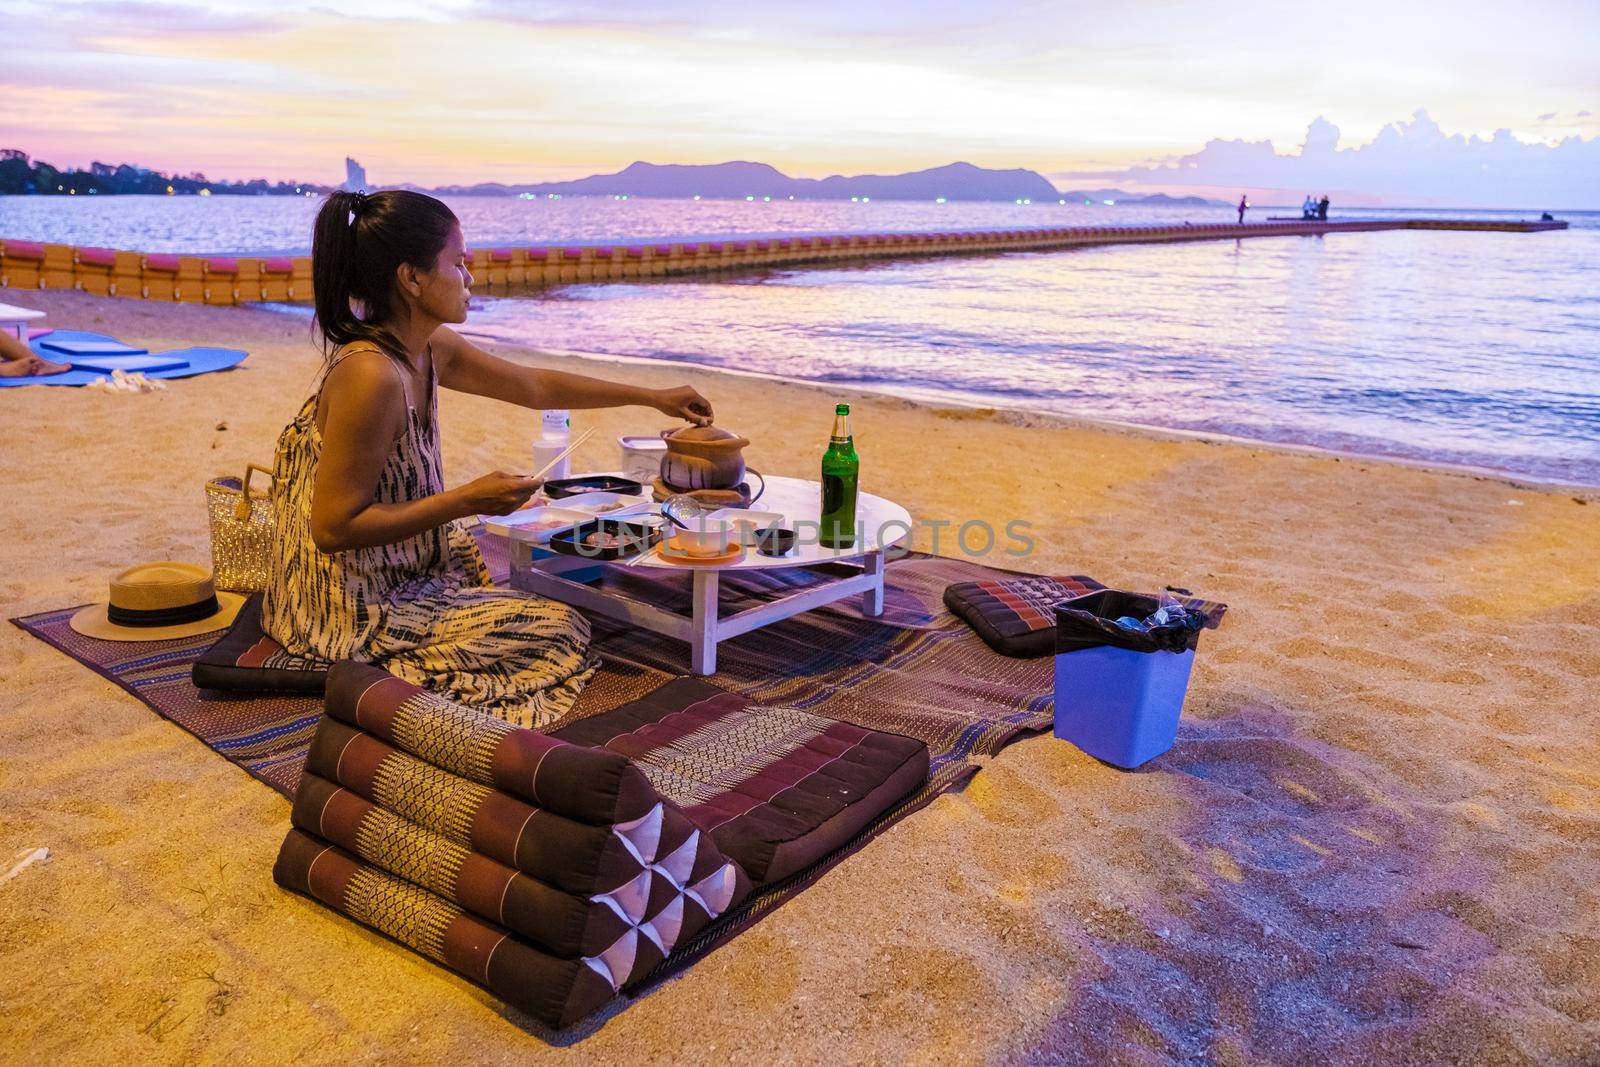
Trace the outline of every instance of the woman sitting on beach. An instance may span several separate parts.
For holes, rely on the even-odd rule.
[[[263,628],[290,653],[330,660],[350,658],[373,663],[400,677],[524,726],[545,725],[567,711],[593,668],[587,621],[566,604],[490,585],[487,567],[462,519],[514,511],[534,494],[539,480],[497,471],[447,491],[441,474],[435,384],[536,409],[643,405],[698,424],[710,423],[711,405],[692,388],[656,390],[513,364],[470,344],[443,324],[465,321],[471,280],[459,221],[442,202],[417,192],[387,191],[371,195],[335,192],[318,213],[312,247],[316,321],[329,357],[317,388],[279,438],[274,464],[275,560],[263,604]]]
[[[51,362],[40,357],[25,344],[8,333],[0,330],[0,377],[42,376],[65,372],[70,368],[67,364]]]

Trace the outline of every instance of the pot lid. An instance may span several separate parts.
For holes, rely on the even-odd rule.
[[[698,443],[737,439],[739,435],[721,427],[711,426],[685,426],[674,431],[667,436],[668,441],[676,441]]]

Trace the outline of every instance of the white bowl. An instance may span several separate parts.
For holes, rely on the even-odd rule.
[[[732,523],[706,517],[690,520],[689,530],[673,525],[668,536],[673,549],[691,556],[709,557],[723,555],[737,540],[737,526]]]

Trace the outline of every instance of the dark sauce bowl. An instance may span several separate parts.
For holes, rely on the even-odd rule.
[[[786,555],[793,550],[797,541],[797,531],[773,526],[754,532],[754,544],[760,554],[775,557]]]

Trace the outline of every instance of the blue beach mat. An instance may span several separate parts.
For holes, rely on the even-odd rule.
[[[0,387],[36,385],[83,386],[99,378],[108,377],[112,370],[120,366],[128,370],[140,370],[149,379],[176,379],[229,369],[241,363],[249,355],[245,350],[207,347],[195,347],[155,353],[125,345],[113,338],[87,331],[53,330],[30,340],[30,346],[42,359],[79,364],[61,374],[0,378]],[[76,360],[63,348],[94,349],[102,353],[119,352],[119,356],[97,355]]]

